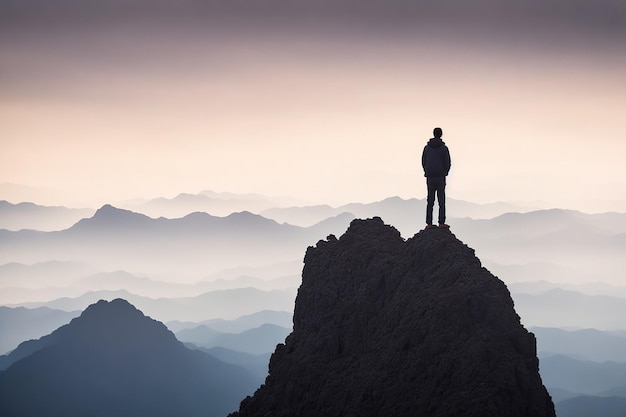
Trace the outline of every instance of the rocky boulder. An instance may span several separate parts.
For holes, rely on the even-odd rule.
[[[302,278],[295,305],[294,330],[272,355],[267,380],[254,395],[245,399],[233,417],[294,416],[306,417],[361,416],[505,416],[510,417],[555,416],[553,403],[542,382],[539,372],[535,337],[522,326],[506,285],[483,267],[473,251],[446,229],[431,229],[422,231],[405,241],[396,229],[375,218],[367,220],[354,220],[345,234],[339,240],[332,235],[307,250]]]

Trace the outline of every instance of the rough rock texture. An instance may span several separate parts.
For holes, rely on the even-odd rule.
[[[375,218],[353,221],[348,230],[340,239],[330,236],[307,250],[301,286],[296,300],[293,333],[275,351],[270,362],[270,372],[265,384],[242,402],[239,412],[230,415],[239,417],[288,416],[312,417],[353,416],[499,416],[555,416],[553,403],[539,376],[535,337],[521,325],[506,285],[483,267],[473,251],[461,242],[448,230],[424,230],[405,242],[396,229]]]

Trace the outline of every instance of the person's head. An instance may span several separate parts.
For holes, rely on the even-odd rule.
[[[435,138],[441,138],[442,136],[442,129],[439,127],[435,127],[433,131],[433,134]]]

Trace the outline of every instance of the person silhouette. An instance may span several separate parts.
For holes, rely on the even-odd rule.
[[[445,228],[449,227],[445,222],[446,218],[445,195],[446,179],[451,167],[451,160],[450,153],[448,148],[441,138],[443,131],[439,126],[433,129],[433,136],[424,148],[422,155],[422,165],[427,183],[426,228],[436,228],[437,226],[433,225],[433,213],[435,194],[436,194],[439,208],[438,215],[438,227]]]

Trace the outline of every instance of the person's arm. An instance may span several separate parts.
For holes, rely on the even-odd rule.
[[[446,160],[446,176],[447,176],[450,170],[451,166],[451,159],[449,150],[446,146],[445,154]]]
[[[424,171],[424,174],[426,174],[426,169],[427,147],[424,147],[422,155],[422,167]]]

